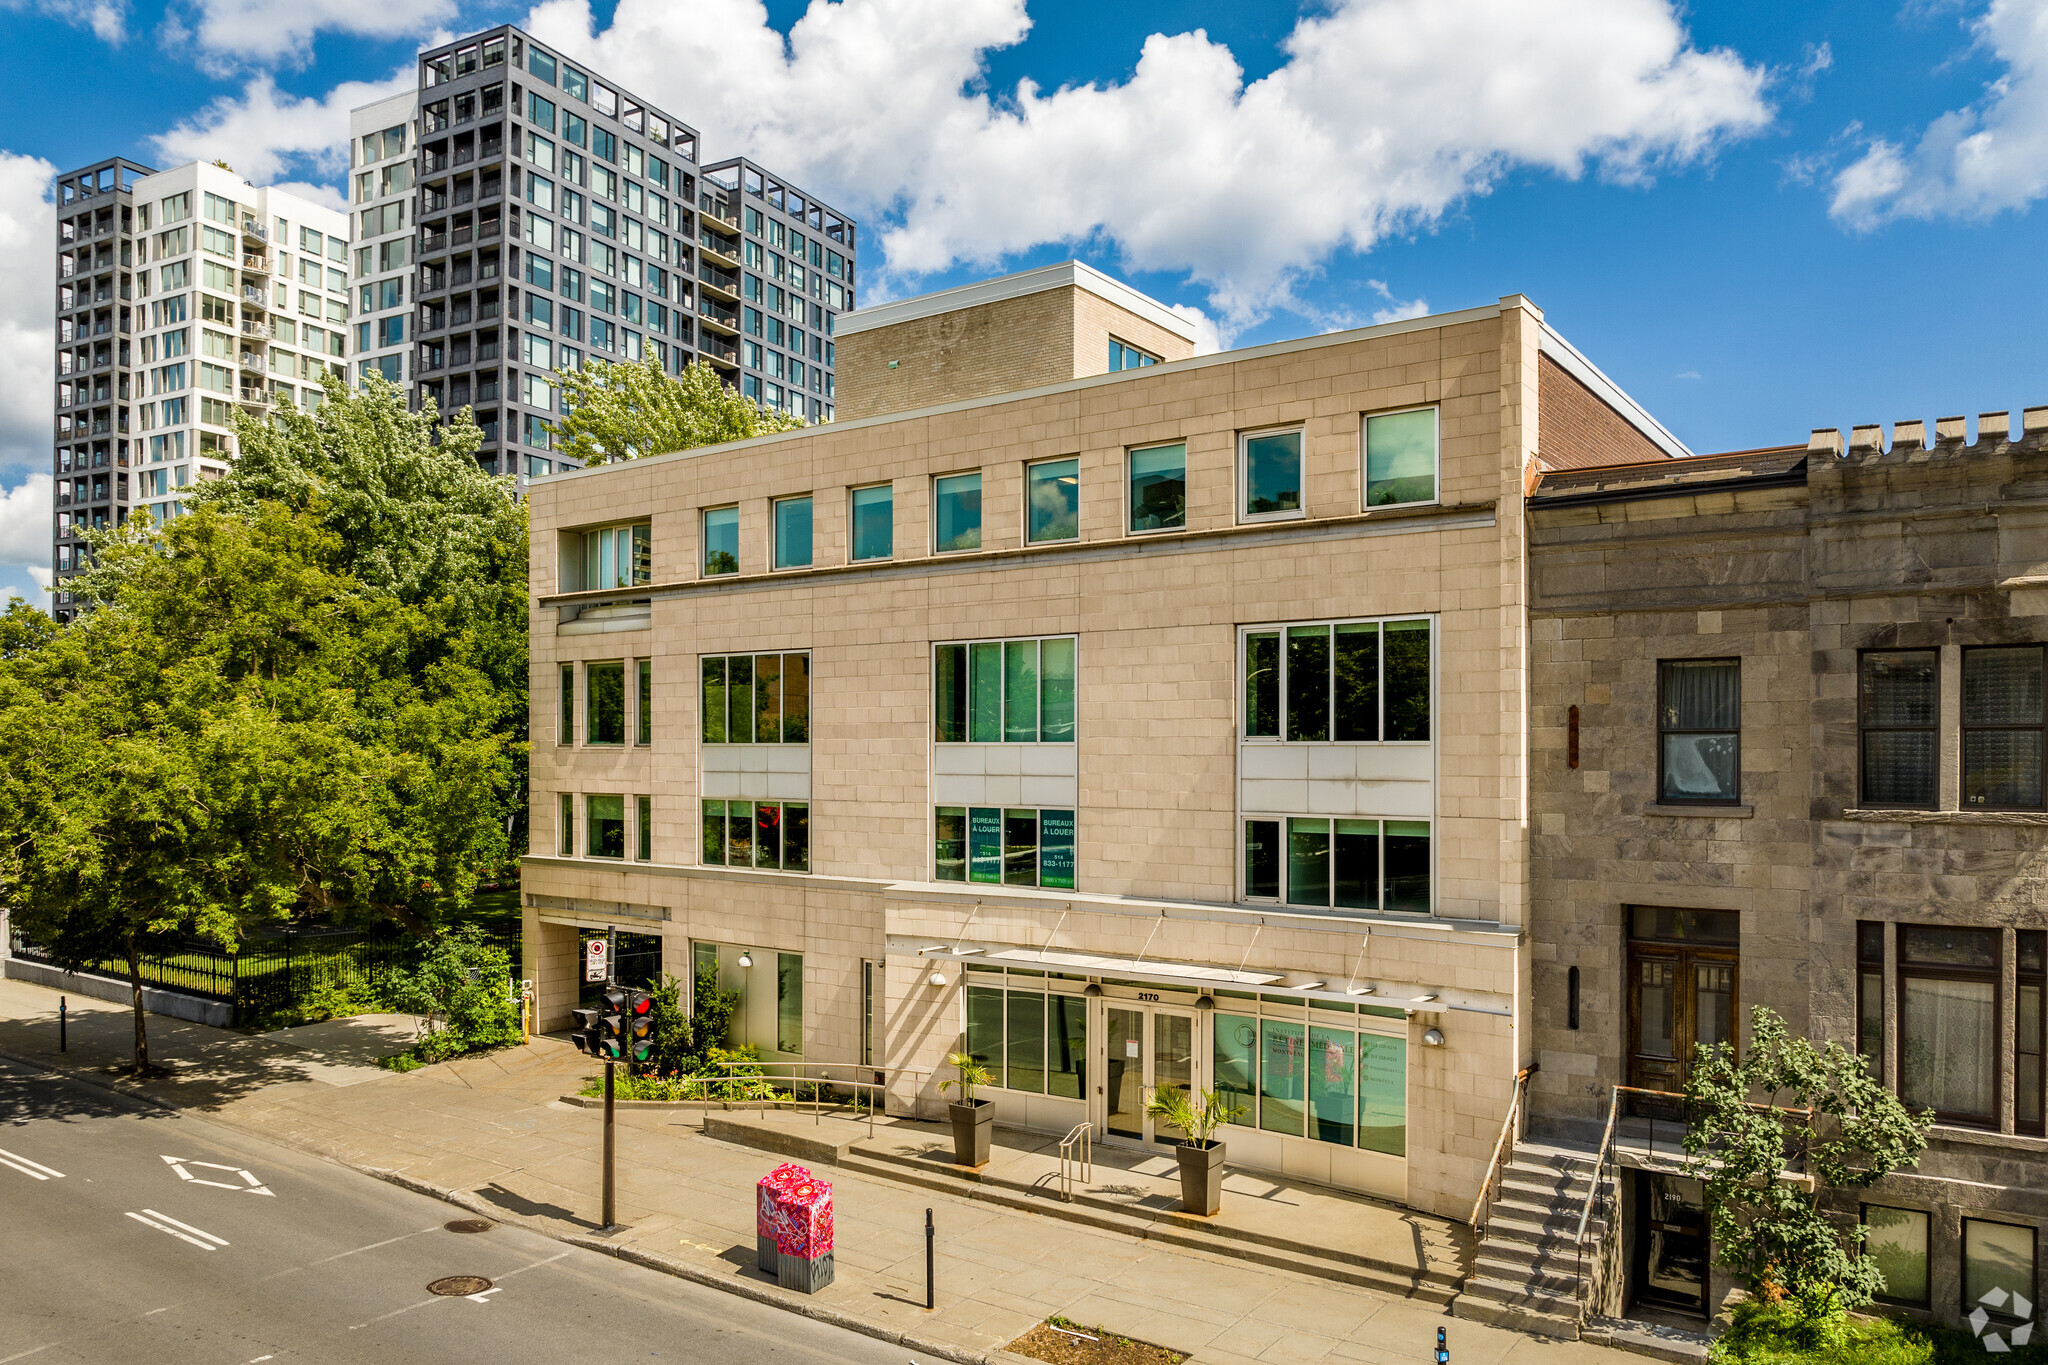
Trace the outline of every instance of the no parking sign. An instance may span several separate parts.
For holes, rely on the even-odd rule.
[[[603,938],[593,938],[586,943],[585,981],[590,982],[601,982],[607,980],[608,970],[608,949],[607,940]]]

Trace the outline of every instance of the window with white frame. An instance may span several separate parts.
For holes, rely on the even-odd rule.
[[[1240,520],[1257,521],[1298,518],[1304,515],[1303,480],[1303,429],[1293,429],[1240,434],[1238,467]]]
[[[1439,443],[1439,410],[1434,406],[1366,416],[1362,441],[1364,502],[1367,508],[1403,504],[1428,503],[1438,499]]]

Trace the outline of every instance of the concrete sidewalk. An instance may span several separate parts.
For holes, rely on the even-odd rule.
[[[835,1188],[837,1282],[815,1297],[783,1292],[754,1272],[754,1182],[780,1158],[702,1135],[699,1113],[627,1109],[619,1114],[618,1215],[627,1228],[606,1240],[620,1248],[661,1257],[689,1274],[803,1311],[825,1310],[876,1331],[934,1343],[958,1360],[985,1356],[1052,1314],[1193,1353],[1194,1365],[1313,1365],[1317,1362],[1415,1362],[1429,1359],[1442,1325],[1458,1365],[1612,1362],[1640,1359],[1586,1342],[1562,1342],[1450,1319],[1442,1306],[1109,1229],[844,1168],[820,1168]],[[563,1237],[597,1234],[601,1112],[559,1102],[593,1069],[589,1060],[554,1039],[401,1075],[381,1071],[345,1085],[319,1068],[342,1065],[285,1043],[151,1018],[152,1050],[175,1065],[173,1079],[127,1087],[265,1138],[442,1191],[466,1192],[498,1217]],[[48,1038],[34,1060],[87,1071],[125,1059],[127,1015],[74,1014],[71,1055],[54,1056],[54,993],[0,982],[0,1052],[25,1057],[25,1046]],[[937,1311],[923,1310],[923,1221],[931,1207],[938,1227]]]

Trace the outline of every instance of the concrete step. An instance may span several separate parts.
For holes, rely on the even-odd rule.
[[[1690,1331],[1665,1325],[1622,1319],[1594,1318],[1588,1320],[1580,1329],[1582,1339],[1681,1365],[1696,1365],[1707,1360],[1712,1337],[1704,1331]]]
[[[1576,1316],[1578,1307],[1577,1297],[1570,1293],[1560,1293],[1550,1289],[1535,1289],[1489,1276],[1476,1275],[1468,1281],[1463,1296],[1482,1301],[1498,1303],[1564,1316]]]
[[[1474,1265],[1473,1276],[1523,1287],[1530,1291],[1563,1295],[1576,1294],[1579,1282],[1574,1259],[1526,1259],[1500,1255],[1489,1248],[1483,1248]]]
[[[1071,1204],[1040,1190],[987,1177],[983,1172],[855,1149],[838,1159],[838,1168],[923,1189],[935,1190],[1174,1246],[1180,1246],[1431,1303],[1448,1304],[1456,1298],[1464,1277],[1434,1269],[1418,1273],[1412,1265],[1330,1253],[1302,1244],[1281,1244],[1172,1210],[1137,1210],[1077,1193]]]
[[[1474,1293],[1478,1282],[1468,1282],[1468,1289],[1452,1305],[1451,1312],[1455,1318],[1566,1340],[1578,1339],[1581,1330],[1575,1304],[1560,1311],[1552,1311],[1533,1302],[1514,1302]]]
[[[1576,1220],[1532,1218],[1520,1210],[1505,1209],[1497,1203],[1486,1225],[1486,1245],[1509,1242],[1555,1250],[1560,1247],[1568,1250],[1574,1247],[1576,1239]]]

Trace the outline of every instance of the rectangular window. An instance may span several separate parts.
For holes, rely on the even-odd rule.
[[[652,660],[640,659],[636,664],[635,744],[639,746],[651,746],[652,720]]]
[[[558,852],[561,857],[572,857],[575,853],[575,797],[570,793],[561,793],[558,799]]]
[[[1430,408],[1370,416],[1365,421],[1364,445],[1365,457],[1364,482],[1366,507],[1433,502],[1437,496],[1439,434],[1438,409]]]
[[[702,801],[703,861],[707,864],[809,873],[808,802],[706,800]]]
[[[625,690],[623,661],[588,663],[585,668],[586,697],[585,742],[592,745],[619,745],[625,743]]]
[[[1257,1098],[1256,1087],[1258,1044],[1256,1018],[1217,1012],[1212,1017],[1212,1085],[1228,1106],[1241,1110],[1229,1122],[1254,1128],[1257,1123]]]
[[[1129,455],[1129,528],[1133,533],[1184,528],[1186,501],[1186,460],[1184,442],[1131,451]]]
[[[1938,651],[1934,650],[1867,651],[1859,659],[1859,717],[1862,803],[1880,807],[1933,807],[1937,793]]]
[[[776,500],[773,505],[774,565],[778,569],[809,567],[812,562],[812,498],[806,495]]]
[[[2015,1078],[2015,1120],[2018,1131],[2041,1136],[2048,1125],[2048,1114],[2044,1114],[2044,1092],[2048,1086],[2048,1004],[2043,992],[2048,989],[2048,930],[2018,930],[2017,935]]]
[[[635,797],[635,816],[636,860],[644,862],[651,861],[651,797],[643,795]]]
[[[624,859],[626,851],[626,828],[624,796],[591,794],[586,798],[587,856],[600,858]]]
[[[1240,440],[1240,511],[1243,520],[1281,519],[1302,516],[1302,430],[1245,435]]]
[[[782,1053],[799,1056],[803,1055],[803,1012],[804,1000],[803,957],[797,954],[777,953],[777,1050]]]
[[[935,743],[1070,743],[1074,738],[1075,641],[1070,636],[1042,639],[935,645]]]
[[[1308,1062],[1303,1024],[1266,1017],[1261,1023],[1259,1126],[1264,1130],[1299,1137],[1305,1135],[1304,1108]]]
[[[1962,652],[1962,805],[1967,808],[2004,809],[2039,809],[2043,807],[2044,736],[2044,647],[2031,645],[2018,647],[1972,648]]]
[[[1913,1109],[1932,1109],[1940,1122],[1995,1128],[1999,1120],[1999,984],[2002,935],[1998,929],[1899,926],[1899,1097]]]
[[[981,548],[981,474],[977,472],[934,479],[935,550],[940,553],[976,550]]]
[[[1316,909],[1376,909],[1423,914],[1431,911],[1431,827],[1429,822],[1354,818],[1264,816],[1247,819],[1244,824],[1245,897]]]
[[[1159,363],[1159,358],[1111,337],[1108,344],[1108,367],[1111,372],[1144,367]]]
[[[1244,736],[1297,742],[1421,742],[1431,735],[1431,622],[1412,620],[1323,623],[1246,631],[1243,636]]]
[[[870,1067],[873,1063],[876,1032],[876,1017],[875,1004],[878,993],[876,977],[882,965],[872,960],[863,960],[862,968],[861,1065]]]
[[[1928,1264],[1929,1214],[1923,1211],[1864,1204],[1860,1216],[1867,1229],[1863,1252],[1883,1276],[1884,1286],[1877,1296],[1881,1301],[1908,1306],[1926,1306],[1929,1299],[1929,1268]]]
[[[707,576],[734,574],[739,571],[739,514],[737,506],[706,510],[703,514],[704,548],[703,572]]]
[[[1038,543],[1078,539],[1079,485],[1077,458],[1037,462],[1025,467],[1027,542]]]
[[[1071,810],[937,807],[934,822],[934,879],[1069,890],[1074,888],[1074,814]]]
[[[1000,1083],[1007,1089],[1045,1093],[1046,995],[1036,992],[1014,990],[1006,992],[1005,1029],[1005,1068]]]
[[[559,674],[558,744],[569,745],[574,744],[575,724],[575,666],[571,664],[561,664]]]
[[[852,490],[850,507],[851,531],[851,559],[855,561],[887,559],[893,556],[893,486],[884,484]]]
[[[1865,1060],[1872,1078],[1883,1082],[1884,960],[1885,925],[1880,922],[1862,921],[1857,924],[1858,985],[1857,990],[1858,1027],[1858,1052]]]
[[[794,652],[702,657],[701,662],[702,742],[707,743],[808,743],[809,654]]]
[[[1660,800],[1673,803],[1734,804],[1740,800],[1740,661],[1735,659],[1659,661]]]
[[[971,985],[966,988],[966,1012],[965,1049],[994,1076],[1001,1077],[1005,1070],[1003,1039],[1005,1020],[1005,992],[999,988]]]
[[[639,586],[651,582],[651,522],[583,533],[581,591]]]
[[[1980,1307],[1988,1309],[1992,1317],[2007,1321],[2019,1320],[2013,1309],[2015,1300],[2024,1300],[2031,1307],[2038,1292],[2037,1235],[2036,1228],[1965,1217],[1962,1221],[1962,1308],[1973,1313]]]

